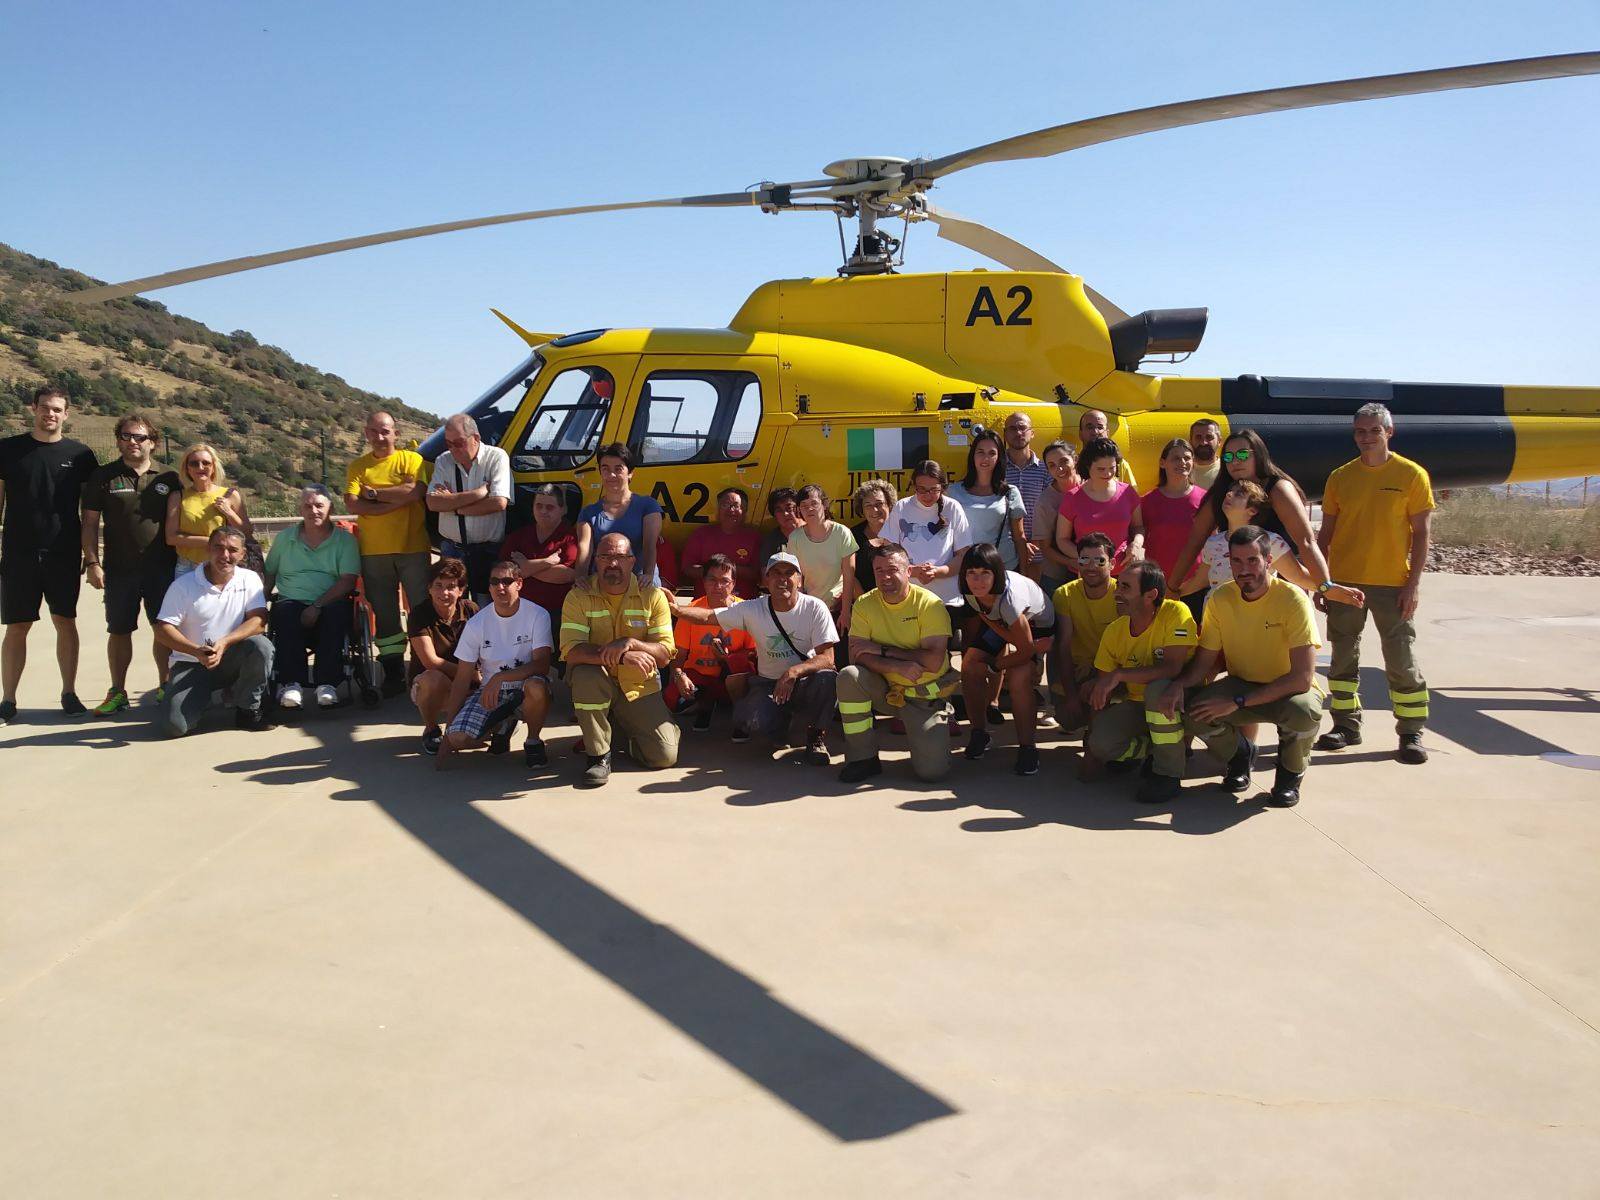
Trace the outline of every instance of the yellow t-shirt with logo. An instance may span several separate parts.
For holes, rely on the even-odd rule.
[[[1275,575],[1266,593],[1253,602],[1246,602],[1233,580],[1211,589],[1205,605],[1199,642],[1203,648],[1225,653],[1227,673],[1255,684],[1267,684],[1290,671],[1289,651],[1302,646],[1321,647],[1313,607],[1306,592]]]
[[[1198,640],[1192,616],[1187,605],[1177,600],[1163,599],[1149,627],[1141,635],[1133,636],[1129,617],[1120,617],[1111,623],[1102,636],[1094,661],[1095,669],[1103,673],[1125,668],[1147,668],[1158,664],[1168,647],[1195,648]],[[1123,685],[1129,700],[1143,702],[1146,684],[1129,682]]]
[[[407,554],[428,551],[430,546],[426,528],[423,502],[418,502],[379,516],[362,516],[356,524],[361,555]],[[432,469],[416,451],[397,449],[383,459],[377,459],[369,452],[357,458],[347,468],[346,498],[358,497],[363,487],[382,489],[403,485],[406,481],[429,483]]]
[[[558,641],[562,658],[566,658],[576,645],[587,643],[601,646],[625,636],[644,642],[663,644],[676,654],[671,615],[664,590],[651,585],[644,585],[633,575],[625,592],[612,596],[603,590],[596,576],[576,583],[564,599]],[[644,671],[624,663],[612,669],[618,685],[628,702],[661,690],[658,670]]]
[[[1338,517],[1328,553],[1330,574],[1339,582],[1380,587],[1402,587],[1410,568],[1411,517],[1435,508],[1429,475],[1420,464],[1393,453],[1382,466],[1370,467],[1356,459],[1336,469],[1328,478],[1322,505],[1325,514]]]
[[[1085,592],[1082,580],[1074,579],[1058,588],[1052,596],[1052,604],[1058,616],[1070,620],[1072,629],[1069,651],[1072,662],[1079,671],[1086,671],[1093,665],[1100,642],[1105,631],[1117,617],[1113,586],[1108,582],[1105,593],[1100,599],[1091,599]]]
[[[951,627],[948,609],[934,593],[917,585],[910,585],[907,597],[898,604],[890,605],[875,588],[855,600],[851,614],[850,635],[872,641],[882,646],[904,649],[918,649],[926,638],[951,636]],[[914,679],[893,674],[887,676],[891,681],[911,685],[932,681],[942,677],[943,671],[926,672]]]

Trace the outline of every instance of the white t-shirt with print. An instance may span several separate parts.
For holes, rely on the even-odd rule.
[[[735,604],[720,611],[717,619],[724,630],[745,630],[755,641],[758,673],[765,679],[776,680],[790,667],[804,660],[796,655],[774,624],[767,597],[760,597]],[[820,645],[837,644],[839,637],[828,608],[819,598],[803,593],[798,596],[795,608],[776,615],[784,631],[806,658]]]
[[[932,564],[940,567],[951,562],[958,550],[963,550],[971,544],[969,524],[962,506],[946,496],[940,506],[930,508],[912,496],[897,501],[879,535],[904,547],[912,565]],[[922,584],[914,577],[912,581],[932,591],[945,604],[955,604],[960,598],[960,582],[956,573]]]
[[[527,666],[538,649],[552,647],[550,618],[541,605],[523,598],[516,613],[509,617],[501,617],[492,605],[479,611],[467,621],[458,640],[455,653],[458,662],[477,663],[485,679],[502,670],[514,670]]]

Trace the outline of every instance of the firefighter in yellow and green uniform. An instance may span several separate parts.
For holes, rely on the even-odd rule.
[[[563,603],[559,641],[588,763],[579,786],[600,787],[610,778],[613,719],[621,726],[633,756],[642,765],[655,770],[676,764],[680,735],[661,694],[660,671],[676,654],[666,593],[634,575],[635,554],[627,536],[613,532],[600,538],[595,551],[596,574],[575,584]]]
[[[947,608],[933,592],[910,583],[910,561],[904,548],[892,542],[878,549],[872,562],[877,587],[855,600],[849,628],[851,664],[838,672],[837,693],[847,762],[839,778],[846,783],[859,783],[882,772],[872,715],[899,716],[905,724],[914,775],[926,782],[938,781],[948,775],[950,754],[945,699],[959,687],[960,675],[949,667],[950,616]]]
[[[1185,771],[1183,720],[1153,707],[1186,665],[1198,641],[1192,614],[1182,600],[1166,599],[1166,580],[1159,565],[1146,561],[1128,565],[1114,586],[1118,618],[1104,631],[1096,654],[1093,678],[1083,685],[1085,703],[1091,714],[1082,772],[1092,776],[1103,763],[1127,769],[1148,756],[1146,773],[1135,798],[1148,804],[1171,798]]]
[[[1331,657],[1329,680],[1333,728],[1315,743],[1318,750],[1338,750],[1362,742],[1359,687],[1360,639],[1369,612],[1378,632],[1399,739],[1398,760],[1419,765],[1428,759],[1421,739],[1429,715],[1429,692],[1415,657],[1415,619],[1421,578],[1427,562],[1434,499],[1426,469],[1389,449],[1394,419],[1385,405],[1371,402],[1357,410],[1352,426],[1360,457],[1336,469],[1327,480],[1318,540],[1334,577],[1365,592],[1364,606],[1326,605]]]

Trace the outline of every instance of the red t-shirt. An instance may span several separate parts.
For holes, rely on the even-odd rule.
[[[679,558],[683,567],[702,564],[713,554],[723,553],[736,565],[735,590],[739,595],[748,597],[759,594],[762,568],[760,557],[760,531],[750,526],[739,526],[731,533],[724,533],[719,525],[714,524],[698,528],[690,535]]]
[[[560,524],[549,539],[540,540],[535,524],[529,523],[507,536],[500,549],[500,558],[509,560],[512,553],[519,553],[529,559],[542,559],[556,553],[562,566],[573,567],[577,561],[578,545],[574,528],[566,523]],[[551,618],[553,629],[559,627],[561,608],[572,583],[557,584],[529,578],[524,581],[521,594],[544,609]]]
[[[1188,494],[1179,498],[1167,497],[1157,487],[1140,498],[1145,532],[1145,558],[1158,564],[1169,578],[1169,587],[1175,590],[1179,582],[1170,579],[1176,561],[1192,529],[1195,515],[1205,499],[1206,489],[1193,485]]]
[[[1140,507],[1140,497],[1133,487],[1118,480],[1112,498],[1107,501],[1096,500],[1081,487],[1075,488],[1063,495],[1058,514],[1071,520],[1074,540],[1079,540],[1091,533],[1104,533],[1115,546],[1115,571],[1120,571],[1124,554],[1131,535],[1131,517]]]

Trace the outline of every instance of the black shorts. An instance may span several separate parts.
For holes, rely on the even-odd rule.
[[[42,601],[54,617],[75,619],[82,578],[82,563],[80,554],[42,554],[12,554],[0,564],[0,624],[30,623],[39,620]]]
[[[154,625],[165,596],[174,579],[174,567],[159,568],[137,566],[106,575],[104,597],[108,633],[115,635],[131,634],[138,628],[138,616],[141,606],[150,625]]]

